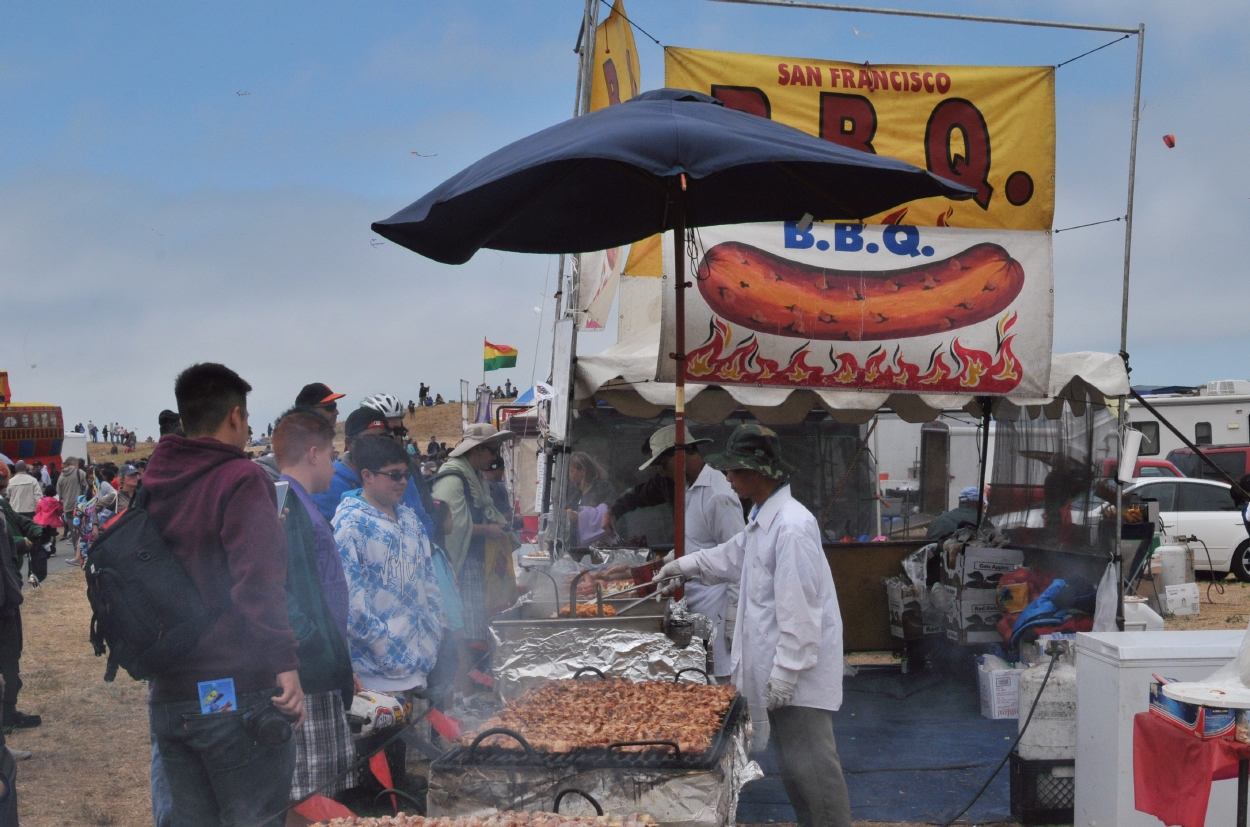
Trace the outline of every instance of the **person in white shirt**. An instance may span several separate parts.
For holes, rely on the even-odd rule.
[[[755,503],[746,529],[725,543],[687,555],[666,565],[656,578],[680,577],[665,585],[664,592],[671,593],[684,578],[706,584],[739,581],[740,595],[731,658],[733,680],[749,702],[753,723],[769,734],[786,792],[803,827],[851,827],[849,798],[836,750],[832,713],[841,706],[843,667],[842,624],[831,571],[825,557],[816,518],[790,493],[789,468],[782,460],[777,434],[759,425],[741,425],[731,434],[724,452],[706,457],[709,464],[725,473],[736,494]]]
[[[686,466],[685,549],[692,550],[711,548],[727,541],[742,531],[745,525],[741,503],[724,474],[706,464],[695,446],[711,442],[711,439],[688,439]],[[712,641],[714,672],[717,678],[728,678],[730,674],[730,660],[729,649],[737,597],[737,582],[693,583],[684,590],[689,610],[705,615],[714,624],[716,631]],[[675,425],[668,425],[654,432],[648,442],[649,457],[639,470],[655,466],[660,476],[667,480],[675,480]],[[671,487],[662,491],[671,498]]]
[[[29,474],[27,464],[20,460],[15,463],[15,471],[10,480],[7,492],[7,498],[14,511],[26,517],[33,517],[39,500],[42,496],[42,486],[39,480]]]

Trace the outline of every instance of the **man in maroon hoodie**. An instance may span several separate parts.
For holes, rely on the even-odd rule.
[[[172,794],[174,827],[248,827],[283,824],[293,772],[295,745],[281,725],[259,730],[255,713],[271,716],[275,710],[297,727],[303,720],[303,695],[298,676],[297,642],[288,622],[285,588],[287,549],[273,485],[264,470],[249,460],[244,450],[248,434],[246,398],[252,387],[228,367],[206,362],[184,370],[176,380],[175,393],[185,436],[163,435],[147,467],[143,486],[151,492],[148,510],[171,551],[180,559],[207,606],[225,609],[186,658],[153,681],[150,697],[150,723]]]

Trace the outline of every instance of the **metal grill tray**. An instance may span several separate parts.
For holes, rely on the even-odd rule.
[[[746,712],[747,700],[740,694],[734,698],[708,750],[698,754],[681,752],[675,743],[668,741],[644,741],[616,744],[611,746],[648,746],[653,747],[632,753],[610,748],[595,748],[559,753],[541,752],[533,749],[517,732],[503,728],[491,729],[479,734],[472,745],[457,747],[447,752],[433,763],[433,769],[471,766],[558,769],[680,770],[685,771],[710,770],[717,765],[731,741],[731,734]],[[478,742],[493,734],[510,735],[523,746],[519,749],[496,746],[480,746]]]

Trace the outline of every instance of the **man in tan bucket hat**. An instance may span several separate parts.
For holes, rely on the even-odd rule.
[[[464,636],[467,649],[482,648],[488,639],[485,570],[487,543],[501,543],[509,541],[510,515],[503,515],[494,506],[488,483],[482,474],[499,456],[502,444],[515,438],[511,431],[499,431],[490,423],[474,423],[469,426],[433,480],[433,497],[447,504],[453,525],[446,535],[446,550],[453,570],[456,574],[464,612]],[[461,658],[462,675],[476,658],[464,651]]]

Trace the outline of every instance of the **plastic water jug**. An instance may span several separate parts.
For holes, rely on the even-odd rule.
[[[1164,619],[1149,606],[1146,598],[1131,596],[1125,596],[1124,601],[1124,631],[1162,631],[1164,627]]]
[[[1074,760],[1076,744],[1076,667],[1061,660],[1055,663],[1032,718],[1019,743],[1018,750],[1020,757],[1026,760]],[[1019,712],[1018,725],[1022,728],[1045,677],[1050,658],[1024,671],[1019,677]]]
[[[1185,542],[1172,538],[1168,538],[1168,542],[1159,546],[1154,553],[1160,564],[1160,576],[1159,591],[1163,591],[1169,586],[1196,582],[1194,570],[1194,558],[1192,548]]]

